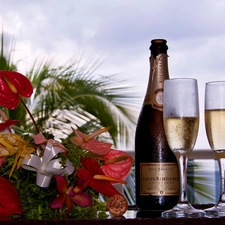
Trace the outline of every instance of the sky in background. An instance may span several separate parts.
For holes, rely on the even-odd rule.
[[[225,0],[116,0],[112,1],[104,0],[17,0],[0,0],[0,21],[4,28],[4,32],[11,35],[16,42],[16,50],[14,54],[14,62],[19,61],[18,68],[19,72],[24,73],[30,69],[35,59],[42,58],[52,59],[55,64],[65,63],[81,54],[84,61],[94,54],[96,58],[106,59],[96,73],[107,76],[120,73],[128,80],[128,85],[133,87],[133,92],[140,97],[139,111],[146,91],[149,71],[149,61],[148,63],[150,40],[157,38],[162,38],[168,40],[169,68],[170,78],[183,77],[197,78],[199,87],[201,118],[199,134],[195,149],[209,148],[205,133],[203,113],[204,107],[204,90],[206,82],[216,80],[225,80]]]

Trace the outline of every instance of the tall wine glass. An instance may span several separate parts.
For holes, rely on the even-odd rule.
[[[211,217],[225,217],[225,177],[224,179],[225,173],[224,174],[225,166],[225,81],[216,81],[214,82],[210,82],[206,83],[205,92],[205,124],[206,132],[210,147],[213,150],[218,161],[220,172],[220,195],[219,202],[213,207],[205,210],[207,215]]]
[[[167,140],[169,145],[171,149],[174,153],[177,158],[180,176],[180,195],[179,200],[177,204],[173,209],[162,212],[162,217],[169,218],[187,217],[192,218],[205,216],[205,211],[196,209],[189,203],[187,196],[187,166],[188,158],[190,153],[193,149],[197,138],[199,126],[199,108],[198,91],[197,80],[188,78],[182,79],[175,79],[165,80],[164,85],[164,108],[163,112],[164,122],[164,127]]]

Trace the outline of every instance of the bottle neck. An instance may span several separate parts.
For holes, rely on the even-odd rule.
[[[163,110],[163,89],[164,81],[165,79],[169,79],[168,64],[168,55],[163,53],[161,53],[155,57],[154,58],[152,54],[150,58],[149,57],[150,67],[149,81],[146,95],[144,101],[144,105],[152,105],[152,107],[161,111]]]

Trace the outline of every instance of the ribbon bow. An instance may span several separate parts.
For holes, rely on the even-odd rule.
[[[48,140],[46,147],[45,145],[45,150],[43,156],[41,157],[31,154],[31,158],[29,159],[24,158],[21,167],[28,170],[37,172],[36,180],[36,184],[41,187],[48,187],[53,174],[54,175],[62,175],[66,174],[71,175],[74,171],[74,167],[68,159],[64,167],[61,163],[61,158],[53,159],[58,153],[65,151],[63,149],[57,146],[55,146],[49,141]]]

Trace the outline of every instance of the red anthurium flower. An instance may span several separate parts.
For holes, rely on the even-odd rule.
[[[81,132],[74,129],[75,136],[71,137],[71,140],[75,145],[80,146],[85,149],[96,154],[100,155],[104,155],[108,153],[109,152],[112,145],[113,144],[101,142],[93,138],[95,137],[101,133],[102,133],[110,129],[110,127],[106,127],[98,130],[92,134],[91,135],[87,135]]]
[[[71,210],[72,206],[72,202],[73,202],[78,205],[83,207],[90,206],[92,203],[92,201],[90,197],[87,193],[82,193],[82,190],[79,189],[79,191],[75,192],[72,190],[76,187],[72,186],[68,188],[66,178],[58,175],[56,175],[55,178],[56,178],[57,186],[59,192],[59,196],[54,200],[50,203],[50,207],[53,208],[62,208],[65,204],[67,207],[67,215]]]
[[[0,220],[9,218],[9,216],[16,214],[22,214],[22,211],[20,199],[17,191],[13,184],[11,183],[6,179],[0,176]]]
[[[84,188],[87,186],[91,187],[100,193],[108,197],[110,197],[117,194],[120,194],[111,183],[111,182],[115,182],[126,183],[126,182],[110,177],[105,176],[105,175],[97,161],[92,158],[85,158],[80,160],[84,168],[82,168],[78,170],[77,175],[84,183],[83,182]]]
[[[0,105],[10,109],[15,109],[18,105],[20,101],[20,96],[22,96],[28,98],[32,95],[33,91],[32,85],[28,78],[25,76],[17,72],[11,71],[0,71]]]
[[[118,179],[125,180],[129,173],[133,164],[133,160],[131,156],[128,153],[118,150],[111,149],[109,153],[106,155],[102,156],[102,157],[104,160],[104,165],[101,166],[101,168],[106,176],[110,176]]]

